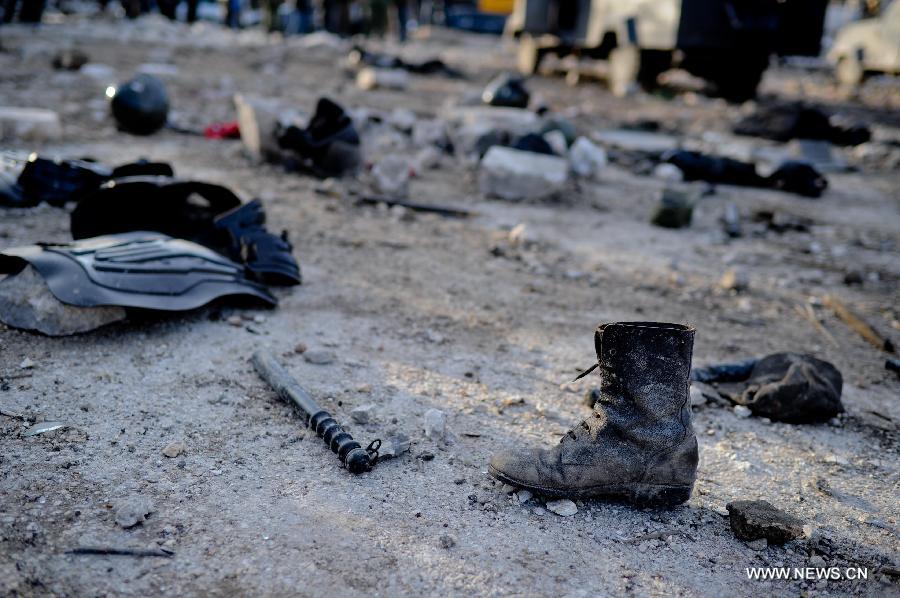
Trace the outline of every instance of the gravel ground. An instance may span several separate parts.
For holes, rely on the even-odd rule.
[[[77,337],[49,338],[0,327],[0,595],[487,595],[898,595],[900,380],[884,368],[885,357],[818,304],[825,294],[835,294],[889,336],[900,330],[900,171],[851,150],[843,153],[859,170],[828,176],[832,187],[818,202],[772,191],[723,186],[698,204],[692,228],[672,231],[647,223],[663,182],[611,165],[593,182],[572,183],[556,200],[515,204],[482,198],[472,168],[449,157],[412,180],[411,198],[473,209],[479,215],[463,220],[355,205],[343,193],[367,181],[329,181],[330,194],[315,192],[322,182],[248,160],[237,141],[214,141],[167,131],[142,139],[116,132],[102,96],[107,80],[51,69],[50,60],[58,49],[75,45],[123,79],[145,62],[174,64],[167,78],[178,122],[190,126],[233,118],[233,92],[276,97],[308,110],[322,93],[355,108],[411,108],[422,118],[479,89],[497,70],[514,65],[514,52],[494,39],[435,32],[405,49],[413,57],[440,56],[467,72],[469,79],[414,78],[409,91],[359,91],[341,71],[342,49],[211,29],[72,20],[35,30],[3,27],[0,104],[56,108],[64,120],[63,140],[35,145],[13,139],[4,146],[117,162],[143,157],[172,161],[182,176],[228,184],[264,201],[272,227],[288,229],[303,269],[304,285],[277,292],[281,305],[272,311],[223,304],[167,318],[138,318]],[[499,446],[551,444],[589,412],[582,399],[597,378],[567,383],[592,361],[592,330],[599,322],[648,319],[696,325],[695,365],[789,350],[811,352],[843,371],[845,415],[827,425],[789,425],[742,417],[715,402],[693,408],[701,455],[697,486],[689,503],[669,511],[641,510],[599,501],[580,501],[574,517],[557,516],[539,498],[510,494],[486,475],[487,460]],[[595,82],[567,88],[559,78],[539,77],[528,83],[552,109],[571,117],[583,132],[651,118],[684,138],[731,146],[730,125],[753,106],[730,106],[692,92],[613,99]],[[411,452],[353,478],[254,373],[248,357],[267,348],[361,440],[408,434]],[[768,97],[806,98],[875,126],[882,148],[900,137],[900,84],[876,80],[858,98],[842,98],[824,76],[775,69],[763,84]],[[804,520],[806,537],[781,547],[753,548],[732,535],[724,506],[732,500],[762,498]],[[5,246],[69,239],[67,211],[46,207],[0,211],[0,239]],[[759,226],[742,239],[725,239],[718,219],[732,201],[746,218],[757,209],[812,219],[811,232],[772,233]],[[748,581],[746,567],[822,565],[868,568],[868,581]],[[167,549],[172,558],[69,554],[86,545]],[[444,440],[425,437],[422,416],[431,408],[446,411],[450,432]],[[750,287],[740,294],[720,289],[718,279],[731,267],[746,275]],[[24,429],[40,421],[62,421],[66,429],[26,438]],[[370,424],[349,423],[353,407],[376,404]],[[823,334],[795,309],[810,303],[828,334]],[[130,509],[147,518],[126,530],[116,521]],[[300,349],[333,354],[330,364],[309,363]],[[512,244],[507,231],[524,222],[526,243]],[[863,285],[842,284],[851,270],[863,273]],[[162,451],[179,441],[184,451],[170,458]]]

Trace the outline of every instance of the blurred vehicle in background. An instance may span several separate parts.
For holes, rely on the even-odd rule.
[[[507,33],[519,38],[519,70],[525,74],[536,72],[543,57],[551,53],[561,56],[573,55],[608,60],[608,83],[615,94],[624,94],[635,82],[648,89],[655,86],[659,75],[670,68],[679,67],[712,83],[720,95],[733,100],[744,100],[753,96],[772,55],[818,56],[820,52],[827,0],[516,0],[515,8],[507,23]]]
[[[867,75],[877,73],[900,74],[900,2],[894,0],[878,17],[865,19],[845,25],[838,31],[834,42],[827,55],[829,62],[834,66],[836,79],[844,86],[854,87],[862,83]]]

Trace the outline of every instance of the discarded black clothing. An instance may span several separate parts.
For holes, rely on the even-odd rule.
[[[556,155],[552,147],[543,136],[534,133],[530,133],[518,138],[512,146],[514,149],[548,155]]]
[[[266,231],[264,210],[260,202],[256,200],[243,204],[238,196],[228,188],[215,184],[164,177],[130,177],[112,181],[81,201],[72,213],[71,224],[73,238],[78,239],[142,230],[155,231],[201,244],[245,265],[252,279],[271,285],[292,285],[301,283],[300,271],[285,233],[279,236]]]
[[[869,141],[871,133],[868,128],[860,125],[844,126],[833,123],[831,118],[819,109],[799,103],[791,103],[765,107],[760,109],[755,113],[742,119],[733,129],[734,133],[741,135],[759,137],[785,142],[794,139],[804,139],[825,140],[841,146],[856,145]]]
[[[842,376],[834,365],[806,354],[790,353],[775,353],[754,362],[750,361],[700,368],[693,373],[692,379],[712,383],[721,383],[718,390],[736,404],[745,405],[756,415],[779,421],[791,423],[806,423],[826,421],[844,411],[841,400]]]
[[[54,296],[64,303],[82,307],[115,306],[166,311],[180,311],[198,308],[218,298],[229,296],[243,296],[259,300],[271,306],[278,302],[263,285],[247,279],[244,267],[200,245],[161,234],[143,231],[98,237],[65,244],[43,244],[14,248],[0,252],[0,273],[17,274],[29,263],[41,274]]]
[[[315,112],[306,129],[291,125],[276,132],[279,146],[292,151],[318,176],[337,176],[356,169],[361,161],[359,136],[350,117],[341,106],[327,98],[321,98],[318,102]]]
[[[141,74],[113,89],[110,99],[111,110],[120,130],[139,135],[148,135],[154,133],[167,124],[169,109],[169,98],[164,84],[157,78],[148,74]]]
[[[748,187],[771,188],[794,193],[813,198],[819,197],[828,186],[827,179],[812,166],[804,162],[792,161],[785,162],[768,177],[763,177],[757,172],[755,164],[724,157],[712,156],[693,151],[677,150],[663,155],[663,161],[677,166],[682,172],[685,181],[700,180],[715,184],[729,184]]]
[[[788,161],[780,165],[766,180],[771,187],[783,191],[790,192],[812,198],[818,198],[827,188],[828,184],[827,179],[812,166],[804,162]]]
[[[34,153],[29,156],[9,154],[0,157],[0,206],[11,207],[31,207],[43,202],[59,207],[71,201],[78,201],[86,195],[96,191],[103,183],[116,178],[138,175],[160,175],[171,176],[173,172],[170,164],[150,162],[142,160],[112,168],[88,159],[75,160],[43,158]]]
[[[463,77],[461,72],[448,66],[442,61],[438,59],[433,59],[418,63],[407,62],[397,56],[369,51],[357,45],[351,51],[349,55],[349,62],[354,65],[366,65],[380,68],[401,69],[416,74],[430,75],[435,74],[442,74],[448,77],[455,78]]]
[[[766,180],[757,173],[755,164],[743,162],[731,158],[705,155],[699,152],[680,150],[665,154],[662,161],[673,164],[681,170],[685,181],[691,181],[700,180],[716,184],[730,184],[743,186],[766,187]]]
[[[485,104],[500,107],[527,108],[530,100],[530,94],[524,84],[524,80],[520,77],[503,73],[488,83],[482,94],[482,100]]]

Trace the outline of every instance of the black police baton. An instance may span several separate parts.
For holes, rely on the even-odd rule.
[[[314,430],[318,436],[322,437],[326,445],[339,456],[344,466],[353,474],[359,474],[372,468],[377,460],[381,440],[375,440],[365,450],[327,411],[322,410],[310,394],[268,353],[257,351],[252,355],[252,362],[260,376],[274,389],[281,398],[293,402],[302,412],[309,428]]]

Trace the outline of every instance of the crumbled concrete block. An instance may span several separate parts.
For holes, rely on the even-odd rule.
[[[360,70],[357,74],[356,83],[359,88],[365,90],[372,90],[378,88],[382,89],[405,90],[409,84],[409,72],[399,69],[388,69],[368,67]]]
[[[36,142],[43,142],[57,140],[62,137],[62,126],[59,114],[51,110],[33,108],[0,106],[0,140],[20,140]]]
[[[510,200],[534,199],[547,197],[562,190],[568,179],[568,162],[562,158],[523,151],[501,146],[492,146],[481,162],[479,172],[479,188],[484,195]]]

